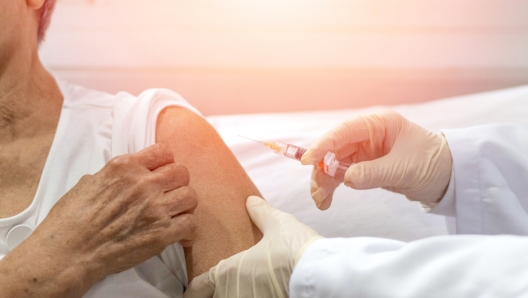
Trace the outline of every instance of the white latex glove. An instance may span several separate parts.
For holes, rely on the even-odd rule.
[[[343,176],[330,177],[316,166],[312,174],[311,189],[312,197],[319,209],[325,210],[330,207],[335,188],[344,181],[345,185],[357,189],[370,189],[380,187],[406,195],[409,200],[418,201],[427,206],[434,207],[444,195],[450,180],[452,165],[452,159],[450,151],[444,136],[433,133],[411,122],[392,110],[383,110],[378,113],[356,117],[333,128],[311,146],[303,156],[301,162],[306,165],[319,163],[329,151],[335,153],[338,160],[354,163]]]
[[[246,205],[251,218],[264,235],[261,241],[251,248],[222,261],[216,266],[193,280],[184,294],[184,298],[198,297],[196,298],[225,297],[231,298],[240,297],[285,298],[289,297],[289,285],[290,277],[296,264],[308,246],[321,237],[315,231],[298,221],[294,216],[277,210],[261,198],[251,195],[247,200]]]

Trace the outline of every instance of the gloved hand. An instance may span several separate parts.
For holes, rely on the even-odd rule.
[[[290,277],[296,264],[308,246],[321,237],[313,230],[300,222],[291,215],[277,210],[261,198],[251,195],[247,200],[246,204],[250,217],[264,235],[261,241],[251,248],[222,261],[216,266],[193,280],[184,294],[184,298],[239,297],[285,298],[289,297],[289,285]]]
[[[330,207],[335,188],[344,181],[345,185],[357,189],[370,189],[380,187],[406,195],[409,200],[418,201],[427,206],[434,207],[444,195],[450,180],[452,165],[451,153],[444,136],[433,133],[411,122],[392,110],[384,110],[375,114],[356,117],[333,128],[311,146],[303,156],[301,162],[306,165],[319,163],[329,151],[335,153],[338,160],[354,163],[346,172],[344,176],[330,177],[318,167],[314,167],[311,184],[311,195],[319,209],[325,210]]]

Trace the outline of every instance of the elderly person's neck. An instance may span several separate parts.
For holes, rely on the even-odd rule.
[[[62,96],[53,78],[42,65],[38,56],[36,43],[24,48],[20,46],[10,49],[0,49],[0,144],[12,143],[21,138],[33,138],[46,133],[54,133],[60,114],[62,103]]]
[[[5,218],[18,214],[28,207],[32,201],[54,137],[60,115],[62,104],[62,95],[53,78],[40,63],[35,45],[34,51],[28,51],[21,47],[15,47],[10,56],[4,49],[0,48],[0,92],[0,207],[0,218]]]
[[[38,56],[40,9],[44,2],[37,0],[25,1],[4,1],[0,10],[0,194],[0,218],[5,218],[18,214],[27,208],[34,198],[42,172],[50,150],[58,123],[62,105],[62,95],[53,78],[42,65]]]

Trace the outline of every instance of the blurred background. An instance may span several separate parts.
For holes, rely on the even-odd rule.
[[[49,33],[39,53],[47,68],[60,78],[92,88],[113,93],[120,91],[138,94],[146,88],[163,87],[175,90],[206,115],[323,110],[421,102],[439,98],[528,84],[528,0],[450,0],[434,1],[412,0],[58,0]]]

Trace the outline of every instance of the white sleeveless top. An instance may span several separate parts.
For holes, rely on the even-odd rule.
[[[0,219],[0,259],[29,235],[36,226],[42,222],[56,202],[86,174],[93,174],[100,170],[110,159],[116,156],[137,152],[155,143],[156,122],[159,114],[164,108],[171,106],[184,107],[199,113],[178,94],[166,89],[149,89],[137,97],[123,92],[112,95],[57,81],[64,97],[64,101],[57,129],[40,181],[34,200],[28,208],[21,213],[9,218]],[[84,297],[181,297],[187,282],[187,276],[183,248],[177,243],[165,249],[161,255],[152,258],[131,269],[107,277],[93,286]]]

